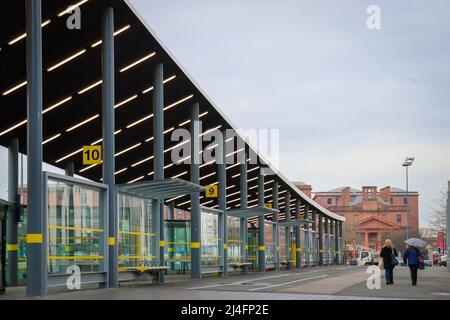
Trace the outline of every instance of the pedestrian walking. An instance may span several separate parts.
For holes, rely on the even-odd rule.
[[[395,248],[394,248],[391,240],[386,238],[385,243],[380,253],[380,256],[383,260],[383,266],[385,270],[386,285],[392,285],[394,284],[393,277],[393,271],[396,265],[398,265],[398,261],[397,259],[398,253]]]
[[[417,282],[417,275],[420,263],[419,256],[420,258],[421,254],[418,248],[410,245],[406,244],[406,249],[403,255],[403,260],[405,264],[407,263],[410,270],[411,278],[412,282],[412,286],[416,286]]]

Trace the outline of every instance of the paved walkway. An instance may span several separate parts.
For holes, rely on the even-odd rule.
[[[133,299],[142,300],[268,300],[350,300],[361,299],[365,300],[382,299],[450,299],[450,273],[444,268],[429,268],[419,272],[419,279],[417,287],[412,287],[409,278],[409,269],[405,267],[399,267],[395,269],[395,283],[392,287],[384,285],[384,277],[381,278],[381,289],[368,290],[366,283],[369,276],[366,272],[366,268],[353,266],[326,266],[322,267],[305,268],[298,271],[288,270],[278,272],[256,273],[245,275],[233,275],[226,278],[208,278],[194,281],[185,277],[169,277],[168,283],[161,285],[153,285],[146,283],[136,283],[122,284],[120,288],[114,289],[94,289],[85,287],[83,291],[69,292],[59,292],[51,291],[46,299],[63,300],[67,299],[82,300],[100,299],[105,300]],[[6,295],[0,295],[0,299],[25,299],[25,288],[10,288]]]

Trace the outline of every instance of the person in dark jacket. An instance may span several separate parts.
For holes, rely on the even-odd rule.
[[[396,257],[398,256],[398,252],[396,250],[393,246],[392,242],[390,239],[386,239],[385,244],[382,249],[380,253],[380,257],[383,259],[383,263],[385,271],[386,285],[390,285],[394,284],[393,277],[393,271],[395,267],[395,265],[392,260],[392,256]]]
[[[411,246],[407,244],[406,249],[403,255],[403,260],[405,264],[407,263],[409,267],[411,275],[412,285],[412,286],[416,286],[417,282],[417,271],[420,265],[419,258],[421,254],[418,248]]]

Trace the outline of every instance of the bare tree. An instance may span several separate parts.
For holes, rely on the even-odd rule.
[[[438,232],[446,230],[446,213],[447,199],[447,195],[445,191],[441,191],[439,198],[434,200],[434,204],[431,209],[432,213],[430,219],[428,219],[430,232],[433,237],[437,237]]]

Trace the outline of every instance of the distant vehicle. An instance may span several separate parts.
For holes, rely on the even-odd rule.
[[[374,252],[375,251],[369,251],[365,250],[360,252],[357,261],[357,265],[359,266],[378,265],[378,264],[380,260],[380,256],[379,254]]]
[[[427,259],[425,259],[424,262],[425,266],[427,266],[431,267],[432,265],[432,264],[431,260]]]
[[[447,255],[442,255],[440,258],[440,260],[439,265],[442,266],[447,266]]]

